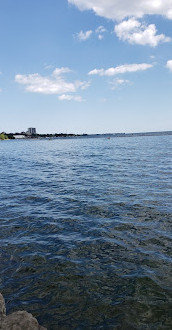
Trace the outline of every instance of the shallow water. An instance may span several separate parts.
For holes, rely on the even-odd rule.
[[[0,197],[0,242],[1,246],[0,257],[0,288],[6,300],[7,312],[24,309],[33,313],[41,324],[52,329],[172,329],[172,321],[170,317],[171,309],[171,237],[172,186],[171,173],[172,136],[117,138],[85,138],[46,140],[0,141]]]

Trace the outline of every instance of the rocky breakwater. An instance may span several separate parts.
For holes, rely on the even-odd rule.
[[[33,317],[33,315],[25,311],[21,311],[15,312],[7,316],[6,315],[6,311],[4,298],[0,292],[0,330],[47,330],[47,329],[39,325],[39,324],[36,318]]]

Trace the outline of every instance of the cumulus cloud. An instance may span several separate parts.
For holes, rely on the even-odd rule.
[[[25,86],[26,91],[37,93],[48,94],[57,94],[70,93],[74,93],[79,89],[83,90],[89,87],[90,83],[91,82],[85,81],[79,81],[77,80],[72,82],[64,80],[63,74],[72,71],[68,68],[63,67],[61,68],[56,68],[52,73],[50,76],[43,76],[37,73],[24,75],[18,74],[15,77],[15,81],[20,84]]]
[[[69,101],[73,100],[79,102],[83,102],[84,100],[81,96],[77,95],[76,95],[63,94],[59,96],[58,99],[62,101],[67,101],[65,100]]]
[[[145,71],[153,66],[152,64],[142,63],[140,64],[125,64],[120,66],[108,68],[109,69],[95,69],[89,72],[88,74],[91,75],[108,76],[113,76],[119,74],[123,74],[129,72]]]
[[[93,32],[92,30],[85,31],[85,32],[81,30],[80,32],[76,34],[77,38],[81,41],[84,41],[90,38]]]
[[[172,73],[172,60],[168,60],[166,64],[166,66]]]
[[[85,41],[89,39],[93,34],[94,33],[96,34],[98,39],[101,40],[103,39],[104,35],[104,34],[107,30],[103,27],[105,26],[100,26],[94,31],[90,30],[86,31],[81,30],[80,32],[75,34],[74,37],[75,38],[76,38],[80,41]]]
[[[124,21],[115,26],[114,30],[116,34],[120,40],[127,41],[131,44],[149,45],[153,47],[155,47],[161,42],[170,42],[172,38],[168,37],[167,37],[163,34],[157,34],[157,30],[155,25],[151,24],[147,26],[141,23],[137,20],[134,18],[130,18],[132,19],[126,20]]]
[[[142,17],[145,15],[161,15],[165,16],[170,19],[172,19],[172,0],[68,0],[68,2],[75,5],[81,10],[93,10],[97,15],[105,17],[109,19],[113,19],[120,20],[124,19],[128,17]]]

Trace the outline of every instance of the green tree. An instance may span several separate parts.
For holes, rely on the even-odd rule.
[[[0,136],[0,140],[7,140],[8,138],[8,137],[5,133],[1,133]]]

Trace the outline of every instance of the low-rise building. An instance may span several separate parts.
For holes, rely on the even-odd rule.
[[[21,139],[25,138],[25,135],[19,134],[17,134],[12,136],[16,139]]]

